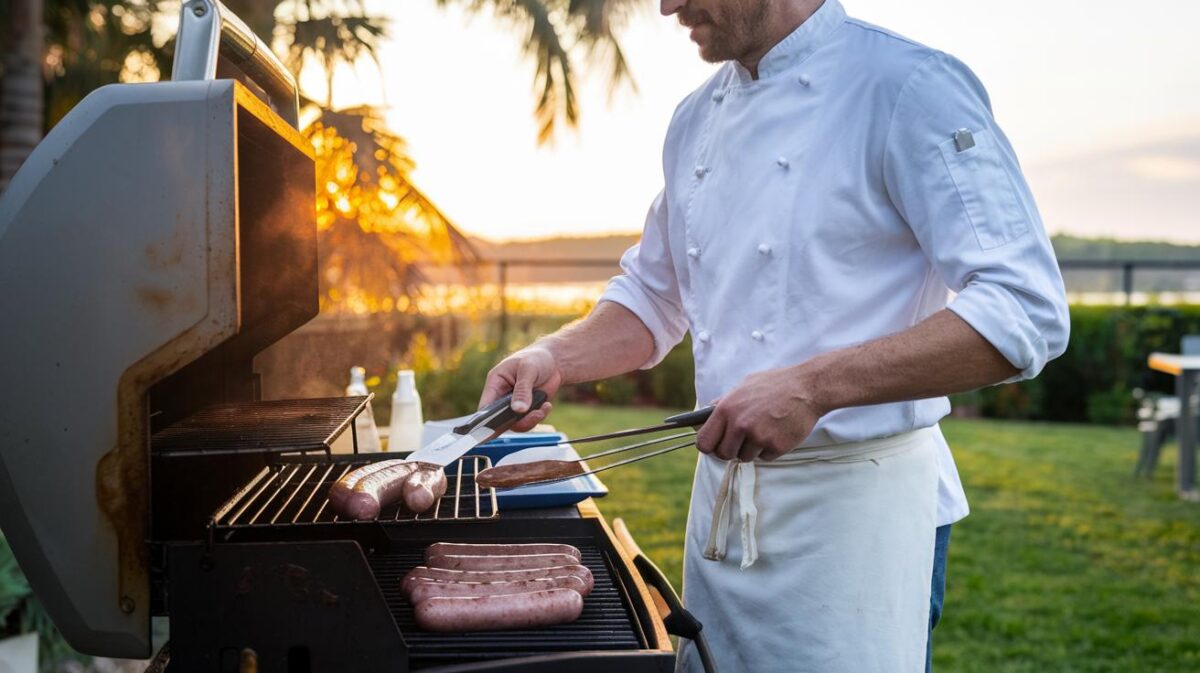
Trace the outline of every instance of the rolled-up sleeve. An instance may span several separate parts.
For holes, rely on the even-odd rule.
[[[1013,380],[1035,377],[1048,361],[1064,352],[1069,334],[1069,317],[1062,277],[1048,237],[1011,145],[995,122],[984,87],[963,63],[939,52],[929,57],[911,74],[900,93],[891,118],[883,159],[884,181],[890,197],[947,286],[958,294],[947,307],[977,331],[1021,372]]]
[[[650,206],[641,240],[625,252],[620,263],[622,273],[610,280],[599,301],[609,301],[622,305],[637,316],[653,336],[654,348],[652,355],[640,368],[647,369],[659,363],[673,347],[680,342],[687,328],[687,321],[681,302],[679,288],[672,261],[667,228],[667,208],[665,194],[661,191]]]

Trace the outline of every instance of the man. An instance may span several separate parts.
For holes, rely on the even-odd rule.
[[[913,672],[928,668],[930,630],[939,616],[949,525],[968,513],[954,463],[936,422],[950,411],[946,394],[1035,375],[1066,347],[1068,319],[1061,275],[1015,155],[992,116],[987,95],[970,71],[956,59],[847,16],[835,0],[664,0],[661,9],[689,28],[703,58],[725,65],[677,108],[664,142],[665,187],[651,206],[641,241],[623,256],[622,267],[589,317],[510,356],[489,374],[482,403],[514,389],[514,409],[525,410],[534,386],[553,394],[562,384],[597,379],[654,365],[691,330],[698,400],[717,407],[697,436],[699,455],[686,537],[684,599],[699,620],[724,671]],[[686,643],[679,654],[680,670],[698,670],[695,654]],[[529,415],[519,429],[527,429],[550,413],[549,404]]]

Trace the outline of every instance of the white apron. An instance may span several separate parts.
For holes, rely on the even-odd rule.
[[[797,450],[774,462],[730,463],[700,454],[696,471],[685,545],[684,603],[699,620],[721,673],[918,673],[924,671],[936,518],[937,471],[935,445],[937,428],[925,428],[893,437]],[[697,673],[703,670],[691,641],[681,641],[676,671]]]

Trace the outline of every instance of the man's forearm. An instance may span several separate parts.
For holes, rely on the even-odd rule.
[[[936,397],[974,389],[1006,380],[1020,371],[965,321],[951,311],[943,309],[917,325],[905,331],[859,345],[826,353],[798,366],[799,372],[807,383],[804,394],[813,396],[810,401],[825,412],[841,408]]]
[[[641,367],[653,354],[654,342],[652,334],[636,315],[620,304],[605,301],[598,304],[589,315],[536,342],[533,346],[547,349],[554,357],[564,384],[576,383],[601,379],[625,373]]]

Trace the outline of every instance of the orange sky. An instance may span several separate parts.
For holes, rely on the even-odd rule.
[[[921,0],[843,0],[849,13],[959,56],[977,72],[990,91],[997,117],[1017,148],[1051,232],[1200,242],[1200,67],[1200,43],[1190,33],[1200,22],[1200,4],[1191,0],[1145,0],[1136,4],[1106,0]],[[684,31],[649,8],[632,22],[622,38],[641,92],[621,91],[610,101],[599,77],[585,79],[580,130],[561,134],[555,146],[538,148],[533,118],[532,67],[520,55],[519,35],[494,20],[436,8],[434,0],[395,2],[376,0],[367,6],[392,18],[391,38],[381,52],[382,76],[369,64],[337,75],[335,105],[386,104],[390,126],[407,138],[418,166],[413,178],[466,232],[495,239],[640,231],[646,206],[661,186],[661,141],[673,108],[714,69],[698,58]],[[323,99],[321,78],[307,72],[302,84]]]

